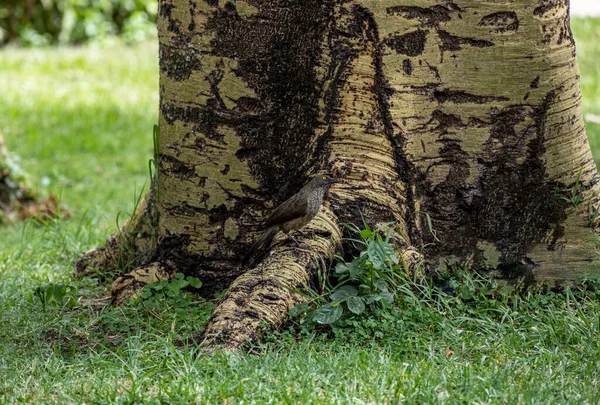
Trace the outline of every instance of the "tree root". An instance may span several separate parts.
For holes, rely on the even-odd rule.
[[[126,275],[119,277],[113,282],[111,292],[113,305],[122,305],[126,299],[136,298],[137,294],[145,285],[158,282],[162,280],[170,280],[175,276],[176,272],[170,263],[154,262],[138,268]]]
[[[330,210],[320,215],[305,229],[328,234],[329,238],[314,235],[313,238],[301,239],[302,244],[308,246],[308,249],[285,246],[278,246],[273,249],[272,254],[256,267],[237,278],[213,313],[208,325],[202,336],[210,347],[225,347],[235,349],[255,339],[262,325],[278,328],[284,321],[290,309],[307,299],[298,292],[304,291],[319,269],[323,270],[332,259],[341,239],[341,231],[337,228],[335,217]]]

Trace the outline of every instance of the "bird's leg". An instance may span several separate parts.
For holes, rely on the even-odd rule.
[[[305,248],[309,248],[309,246],[307,244],[299,242],[298,240],[291,235],[291,231],[290,233],[287,233],[287,236],[295,243],[297,247],[307,249]]]
[[[302,235],[305,238],[317,236],[326,237],[330,237],[332,232],[320,230],[311,230],[310,234],[307,233],[300,229],[296,230],[296,231]]]
[[[309,237],[308,236],[308,234],[300,229],[298,229],[297,232],[298,232],[305,238]]]
[[[301,244],[290,234],[292,233],[288,233],[287,236],[298,246],[296,247],[301,247]]]

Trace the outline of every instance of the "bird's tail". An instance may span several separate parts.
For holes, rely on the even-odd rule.
[[[272,226],[267,229],[252,246],[248,252],[242,260],[242,265],[248,264],[251,258],[260,250],[266,248],[270,246],[272,241],[279,230],[276,226]]]

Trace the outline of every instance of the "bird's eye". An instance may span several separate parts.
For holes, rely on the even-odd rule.
[[[325,180],[328,178],[326,176],[322,176],[322,179]]]

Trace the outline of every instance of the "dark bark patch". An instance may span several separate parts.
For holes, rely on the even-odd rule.
[[[545,19],[550,19],[556,17],[561,8],[568,7],[567,0],[541,0],[538,2],[539,6],[534,9],[533,14],[538,17]]]
[[[523,289],[535,283],[535,278],[532,270],[536,267],[536,263],[532,263],[528,260],[524,259],[524,263],[503,263],[499,265],[497,269],[500,274],[500,278],[507,280],[518,280]]]
[[[194,16],[196,12],[197,7],[197,3],[193,0],[188,0],[190,15],[191,16],[192,16],[191,20],[188,26],[188,30],[192,33],[195,29],[196,25],[194,18]]]
[[[255,117],[242,114],[235,114],[229,110],[225,110],[220,101],[216,98],[208,98],[206,105],[191,106],[183,107],[165,103],[160,106],[161,113],[165,120],[170,124],[178,120],[189,124],[194,129],[187,136],[191,134],[198,134],[215,141],[223,141],[223,135],[216,130],[219,125],[224,125],[234,127],[241,125],[249,125],[253,122],[257,122]],[[205,146],[200,136],[198,146]]]
[[[513,10],[508,12],[498,12],[487,15],[480,19],[478,25],[481,26],[490,27],[490,33],[498,33],[513,32],[518,30],[519,25],[519,21],[517,15]]]
[[[430,257],[442,257],[450,254],[465,258],[477,251],[473,259],[475,267],[487,268],[485,254],[477,248],[479,242],[486,241],[495,246],[499,256],[499,270],[503,278],[532,281],[531,270],[537,265],[527,258],[527,254],[535,244],[543,242],[553,228],[553,238],[557,241],[563,231],[560,224],[566,219],[565,202],[555,197],[555,184],[548,183],[543,158],[545,150],[544,141],[546,115],[554,95],[551,91],[540,106],[515,105],[491,110],[489,122],[470,119],[468,126],[489,127],[490,137],[483,147],[484,151],[478,158],[478,180],[466,182],[470,174],[468,156],[461,148],[461,141],[447,136],[466,127],[458,117],[438,111],[434,113],[436,120],[440,123],[433,131],[439,135],[441,160],[430,166],[443,165],[449,171],[445,180],[424,190],[425,211],[430,213],[437,233],[442,242],[430,250]]]
[[[298,189],[306,179],[305,175],[299,175],[305,162],[316,157],[310,156],[311,149],[307,148],[317,127],[318,107],[321,85],[317,80],[315,65],[319,64],[325,31],[330,19],[330,5],[314,0],[299,2],[254,2],[257,12],[250,16],[240,17],[233,2],[215,11],[206,24],[207,29],[213,33],[212,47],[213,55],[236,59],[238,68],[234,73],[255,91],[256,97],[253,101],[247,99],[236,109],[222,111],[221,115],[238,122],[233,126],[242,139],[242,149],[238,155],[247,160],[252,171],[258,174],[257,179],[269,194],[282,197]],[[318,150],[319,155],[326,150]]]
[[[164,0],[158,2],[158,15],[164,18],[170,19],[172,11],[174,8],[174,4],[173,6],[172,0]]]
[[[539,6],[534,10],[533,14],[545,22],[542,26],[542,43],[546,44],[554,41],[558,45],[568,42],[573,48],[573,57],[575,57],[574,50],[574,39],[570,27],[570,18],[567,0],[539,0]]]
[[[462,45],[467,45],[481,48],[494,46],[494,43],[490,41],[452,35],[446,31],[442,30],[437,31],[441,41],[440,46],[441,51],[457,51],[462,49]]]
[[[467,103],[484,104],[495,102],[500,102],[510,100],[506,97],[502,96],[489,96],[477,95],[471,94],[463,91],[444,89],[442,90],[434,91],[433,96],[434,100],[441,104],[448,102],[459,104]]]
[[[439,5],[438,5],[427,8],[412,6],[400,6],[388,7],[386,10],[387,14],[400,16],[407,19],[417,19],[424,25],[432,27],[437,26],[442,22],[446,22],[451,20],[450,14],[453,9]],[[451,4],[455,6],[452,2]]]
[[[399,54],[403,54],[409,56],[417,56],[423,53],[427,38],[427,31],[423,30],[418,30],[401,35],[393,35],[385,39],[384,43]]]
[[[452,127],[463,127],[466,125],[462,121],[460,117],[454,114],[449,114],[445,113],[438,109],[435,109],[432,114],[432,119],[427,123],[430,124],[437,121],[438,125],[436,129],[444,131]]]
[[[281,301],[283,298],[280,296],[273,293],[264,293],[260,296],[266,300],[271,301]]]
[[[485,147],[493,159],[481,162],[485,169],[480,180],[481,197],[477,201],[478,208],[470,222],[478,224],[477,233],[479,238],[494,241],[502,255],[501,262],[516,267],[525,260],[526,254],[534,244],[543,240],[550,228],[560,229],[560,224],[566,217],[564,201],[555,198],[555,185],[546,182],[545,164],[543,160],[544,148],[544,128],[548,107],[553,96],[551,92],[539,107],[516,106],[508,107],[491,115],[490,139]]]
[[[410,76],[411,75],[413,70],[411,61],[409,60],[411,59],[404,59],[402,63],[403,71],[406,75]]]
[[[201,68],[201,65],[194,54],[193,55],[187,47],[173,47],[161,44],[159,54],[160,55],[159,62],[160,70],[175,81],[180,81],[188,79],[193,71]]]
[[[162,153],[159,157],[159,162],[161,173],[169,174],[170,177],[176,178],[181,180],[185,179],[189,179],[195,176],[195,172],[194,168],[185,164],[181,161],[171,156]]]
[[[534,89],[539,87],[540,76],[538,75],[530,84],[530,88]]]

